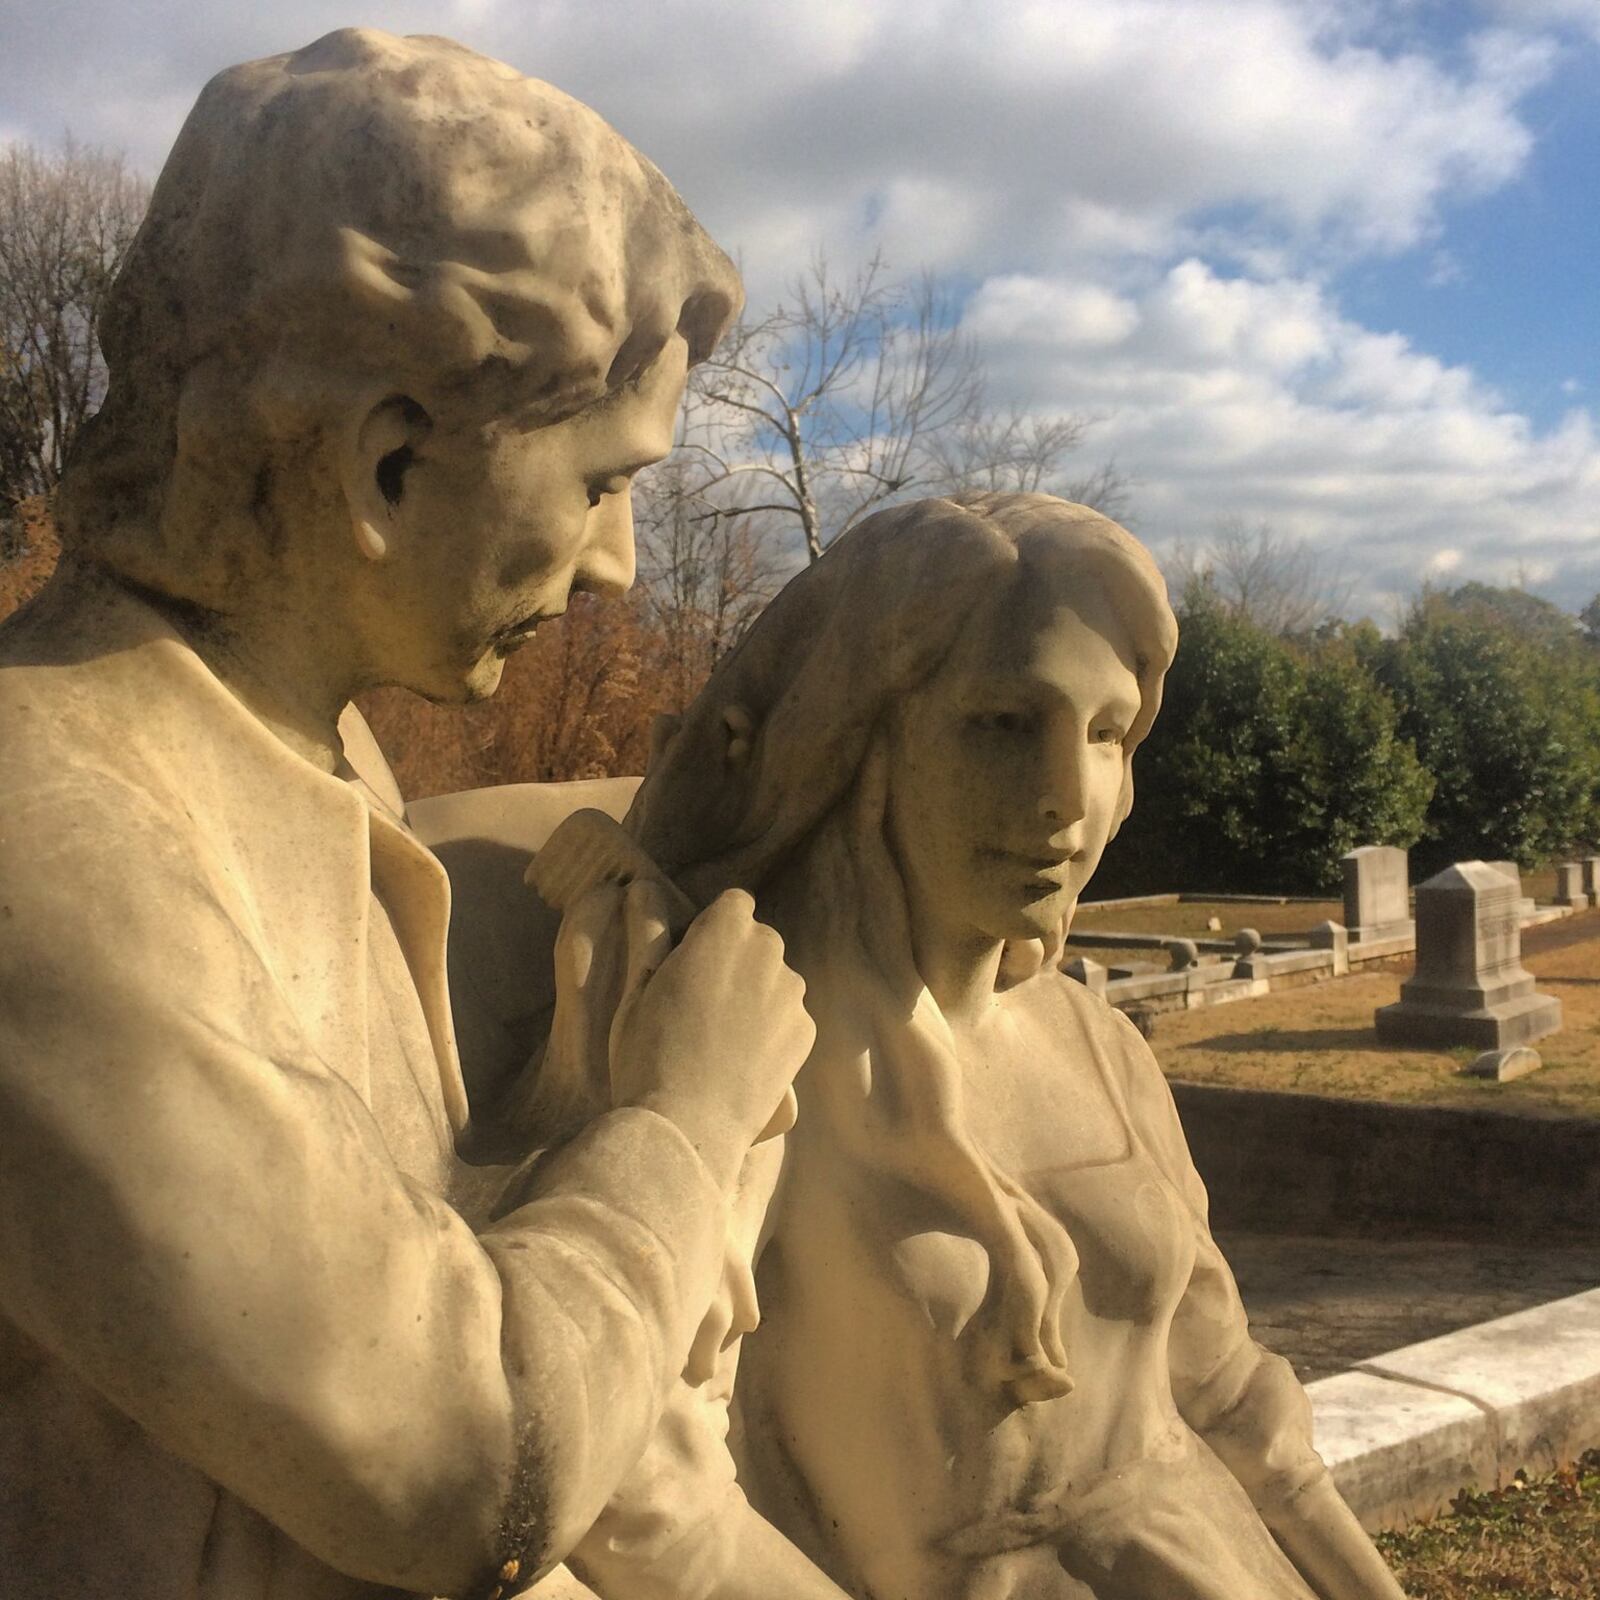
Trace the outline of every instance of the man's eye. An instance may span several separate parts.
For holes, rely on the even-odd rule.
[[[1007,709],[1000,709],[976,713],[972,719],[973,724],[982,731],[1003,734],[1016,733],[1024,727],[1026,719],[1023,712]]]

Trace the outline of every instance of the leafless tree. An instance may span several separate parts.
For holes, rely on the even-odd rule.
[[[697,460],[680,452],[643,475],[634,490],[639,567],[638,600],[645,618],[660,640],[669,700],[683,710],[718,663],[738,643],[781,583],[781,567],[775,552],[771,526],[756,515],[731,513],[708,516],[692,491],[701,469]]]
[[[951,299],[931,275],[904,282],[892,280],[876,254],[853,277],[840,281],[819,258],[767,315],[747,318],[691,380],[682,449],[696,470],[678,481],[704,519],[753,518],[752,525],[798,526],[808,559],[817,560],[830,538],[888,500],[964,487],[1057,489],[1062,459],[1081,441],[1088,419],[993,412],[986,404],[984,366],[979,346],[962,330]],[[1108,496],[1125,492],[1125,480],[1111,467],[1086,486]]]
[[[999,413],[980,408],[931,442],[930,452],[938,469],[934,477],[938,484],[996,491],[1036,492],[1044,489],[1058,477],[1062,458],[1081,442],[1090,420],[1078,415],[1044,419],[1015,407]]]
[[[1170,589],[1181,598],[1205,591],[1216,597],[1230,612],[1277,636],[1304,636],[1343,613],[1351,601],[1353,582],[1332,572],[1320,552],[1306,542],[1291,540],[1277,533],[1268,522],[1232,517],[1219,520],[1209,541],[1198,550],[1179,545],[1170,552],[1166,564]]]
[[[798,523],[809,559],[819,558],[827,540],[826,525],[840,532],[876,504],[931,481],[937,469],[930,442],[976,415],[982,382],[976,347],[958,328],[953,312],[934,280],[925,276],[909,286],[889,281],[882,259],[876,255],[850,279],[840,283],[820,258],[768,315],[742,322],[711,361],[696,369],[683,447],[700,458],[703,471],[697,492],[708,514],[773,516]]]
[[[106,373],[96,338],[105,295],[147,207],[148,188],[115,153],[76,144],[70,138],[53,154],[19,142],[0,147],[0,518],[10,522],[21,500],[52,493],[77,430],[103,399]]]

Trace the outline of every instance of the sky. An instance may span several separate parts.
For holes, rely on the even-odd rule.
[[[1312,544],[1353,591],[1353,609],[1390,619],[1424,581],[1515,583],[1575,611],[1600,589],[1600,302],[1592,266],[1600,256],[1600,0],[435,0],[425,3],[191,0],[0,0],[0,136],[49,145],[63,134],[122,149],[151,176],[209,74],[238,60],[293,49],[349,23],[452,36],[587,100],[667,172],[716,239],[739,259],[758,307],[820,251],[841,272],[880,249],[896,272],[935,271],[953,290],[964,326],[982,343],[995,402],[1092,417],[1076,472],[1111,456],[1132,481],[1129,523],[1157,551],[1202,546],[1220,522],[1236,518]]]

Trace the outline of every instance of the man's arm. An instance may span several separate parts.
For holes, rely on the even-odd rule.
[[[514,1561],[524,1581],[577,1540],[641,1452],[718,1279],[731,1146],[755,1136],[718,1127],[702,1139],[670,1095],[603,1117],[547,1169],[533,1198],[478,1239],[444,1202],[399,1174],[362,1099],[306,1047],[274,975],[161,816],[139,816],[137,796],[118,794],[86,818],[80,789],[75,823],[62,821],[63,796],[36,796],[31,818],[9,803],[0,828],[0,1309],[164,1445],[248,1502],[329,1565],[364,1579],[439,1594],[465,1593]],[[678,974],[690,983],[718,946],[713,933]]]
[[[523,881],[529,862],[565,818],[578,809],[595,808],[620,820],[640,784],[636,777],[563,783],[502,785],[410,802],[405,815],[416,836],[438,856],[450,876],[453,908],[449,936],[449,971],[463,1071],[474,1108],[491,1105],[544,1039],[554,1000],[552,951],[561,919]],[[347,730],[347,750],[355,742]]]

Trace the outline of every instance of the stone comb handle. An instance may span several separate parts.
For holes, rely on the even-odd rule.
[[[565,915],[581,898],[600,883],[613,883],[622,888],[635,881],[651,882],[661,890],[667,901],[669,932],[676,941],[698,912],[695,904],[660,869],[617,821],[599,810],[586,808],[573,813],[560,824],[533,859],[525,874],[525,881],[549,906]]]

